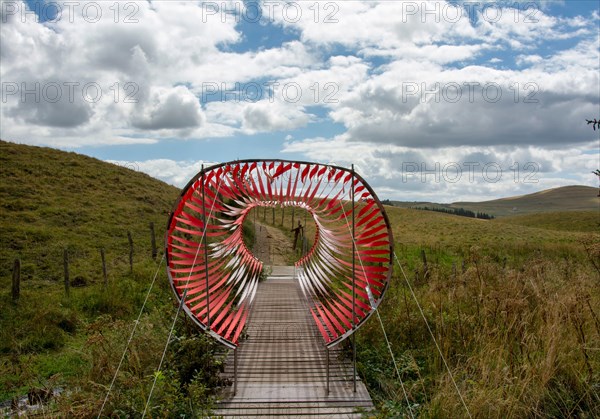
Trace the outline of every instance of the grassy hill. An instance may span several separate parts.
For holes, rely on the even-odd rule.
[[[600,380],[600,268],[593,264],[600,256],[600,234],[587,230],[588,212],[568,212],[570,219],[581,220],[571,225],[556,214],[543,219],[510,217],[489,221],[387,206],[400,263],[380,310],[412,410],[424,417],[464,417],[463,397],[472,417],[600,417],[600,398],[597,385]],[[104,411],[107,416],[140,417],[176,311],[163,267],[150,257],[149,222],[154,222],[160,247],[168,213],[179,190],[143,174],[72,153],[0,142],[0,209],[2,233],[0,243],[0,402],[36,389],[62,389],[62,394],[51,401],[50,410],[64,417],[96,417],[135,324],[136,329]],[[180,316],[150,407],[152,417],[198,416],[206,413],[220,363],[215,346]],[[357,335],[359,370],[376,402],[379,417],[408,417],[409,411],[376,316],[372,316]],[[23,282],[20,301],[13,303],[10,297],[10,276],[14,258],[21,258]],[[85,286],[73,288],[67,298],[62,285],[64,248],[69,249],[71,278],[80,276]],[[103,288],[99,249],[105,248],[110,286]],[[135,245],[133,273],[129,271],[127,230],[131,232]],[[290,213],[276,212],[276,226],[285,215],[284,225],[291,225]],[[421,314],[425,317],[444,357],[443,361]],[[147,294],[149,298],[139,322],[134,323]],[[154,273],[158,281],[148,295]],[[460,397],[451,382],[456,379]]]
[[[461,208],[475,212],[487,213],[497,217],[552,212],[585,211],[593,211],[600,212],[600,201],[597,188],[579,185],[573,185],[545,190],[530,194],[479,202],[456,202],[449,204],[442,204],[427,202],[408,202],[394,201],[394,205],[406,208],[426,207],[431,208]]]
[[[151,292],[104,412],[108,415],[140,415],[161,356],[175,311],[163,263],[159,266],[163,251],[162,244],[168,215],[179,193],[178,189],[141,173],[84,156],[48,148],[19,145],[1,141],[0,147],[0,405],[6,400],[33,391],[38,393],[54,389],[64,389],[63,395],[52,402],[52,410],[64,417],[91,417],[97,415],[124,349],[132,327],[156,273],[157,281]],[[215,375],[209,372],[220,364],[212,359],[213,343],[201,336],[182,319],[176,326],[177,343],[172,344],[162,375],[170,379],[159,382],[150,409],[178,414],[202,408]],[[12,266],[17,257],[21,262],[21,295],[18,303],[12,303],[10,295]],[[70,296],[66,297],[63,285],[63,250],[68,250],[70,278],[82,286],[70,288]],[[154,223],[159,251],[156,261],[151,258],[150,223]],[[104,288],[100,248],[105,251],[109,287]],[[134,242],[133,272],[130,273],[128,231]],[[174,362],[175,357],[191,357],[183,362]],[[196,397],[193,404],[185,397],[193,393]]]
[[[474,211],[486,212],[497,216],[518,215],[535,213],[554,212],[577,211],[600,211],[600,199],[598,196],[598,189],[593,187],[578,185],[573,185],[545,190],[530,194],[481,202],[455,202],[451,206],[456,207],[460,207]]]
[[[68,248],[74,275],[80,272],[92,281],[100,280],[101,270],[99,249],[104,247],[111,263],[127,262],[128,254],[127,231],[131,232],[136,250],[136,259],[150,252],[149,223],[153,221],[159,240],[164,233],[167,215],[179,193],[178,189],[138,172],[73,153],[68,153],[48,148],[33,147],[4,142],[0,142],[0,214],[2,226],[2,234],[0,238],[0,274],[5,277],[12,267],[12,260],[17,257],[22,258],[24,278],[57,280],[63,277],[63,248]]]

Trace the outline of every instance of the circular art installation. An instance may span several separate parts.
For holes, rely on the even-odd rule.
[[[352,334],[374,311],[381,302],[391,277],[392,270],[393,238],[388,218],[382,205],[369,185],[353,170],[325,164],[276,160],[246,160],[225,163],[204,168],[184,188],[170,217],[166,237],[167,271],[172,288],[185,312],[204,330],[228,347],[236,348],[251,309],[263,266],[243,241],[242,226],[250,211],[258,207],[295,207],[305,209],[313,218],[316,232],[310,248],[295,264],[295,279],[299,282],[313,319],[327,347],[334,346]]]

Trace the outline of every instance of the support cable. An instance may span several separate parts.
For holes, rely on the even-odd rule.
[[[432,331],[428,321],[425,316],[421,306],[405,273],[401,265],[397,256],[394,251],[394,257],[400,269],[413,298],[416,303],[420,313],[434,342],[438,352],[442,360],[449,375],[464,408],[469,418],[473,418],[472,417],[459,388],[450,369],[444,356]]]
[[[184,304],[188,289],[187,286],[188,285],[192,275],[192,270],[191,268],[185,285],[186,287],[181,299],[178,309],[176,313],[170,329],[168,338],[163,351],[159,365],[154,374],[154,380],[143,411],[142,418],[143,419],[145,416],[150,403],[153,392],[166,355],[167,349],[170,343],[173,332],[177,319]],[[200,244],[204,239],[207,231],[208,223],[204,222],[204,228],[196,253],[193,260],[192,267],[195,265],[201,247]],[[221,177],[216,187],[217,192],[212,202],[211,208],[207,219],[211,218],[220,187],[223,177]],[[207,299],[210,297],[207,293]]]
[[[425,323],[431,337],[443,362],[465,410],[469,418],[473,418],[472,417],[458,386],[436,339],[426,318],[419,302],[395,252],[394,253],[394,257],[410,290],[412,296],[416,303],[420,313]],[[395,360],[393,361],[400,380],[404,394],[412,416],[412,410],[408,401],[405,390],[396,365]],[[388,339],[384,329],[378,309],[376,309],[389,349],[393,359],[394,359]],[[359,260],[363,273],[366,278],[366,272],[362,260],[359,255]],[[350,226],[346,215],[345,217],[347,226],[350,230]],[[351,235],[353,242],[355,238]],[[345,216],[345,211],[343,210],[344,214]]]
[[[377,314],[387,346],[393,363],[394,364],[394,368],[400,382],[404,397],[408,407],[411,418],[414,419],[415,417],[402,379],[391,346],[380,315],[378,307],[375,310]],[[342,200],[342,211],[348,228],[351,232],[350,222],[349,224],[346,214],[345,216],[346,211]],[[367,277],[366,270],[362,261],[362,259],[359,254],[358,259],[364,276]],[[355,241],[354,235],[351,234],[351,238],[355,248],[357,248]]]
[[[125,348],[121,357],[119,363],[115,372],[112,380],[99,412],[97,418],[100,418],[116,379],[121,367],[130,344],[136,331],[138,325],[151,291],[156,280],[160,269],[164,260],[165,260],[166,254],[163,254],[161,260],[152,280],[150,287],[147,292],[142,306],[140,310],[137,318],[134,323],[134,326],[132,330]]]
[[[399,379],[405,400],[409,409],[410,416],[414,419],[414,414],[406,392],[404,384],[402,380],[391,346],[389,341],[378,309],[376,309],[377,316],[379,320],[381,327],[392,361],[394,365],[395,371]]]

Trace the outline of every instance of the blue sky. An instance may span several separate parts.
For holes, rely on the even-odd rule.
[[[246,158],[301,159],[356,167],[382,198],[437,201],[484,200],[577,183],[596,186],[592,171],[600,167],[600,128],[595,131],[584,119],[600,119],[599,3],[595,1],[495,2],[371,1],[319,2],[163,1],[122,3],[83,1],[77,3],[1,1],[0,74],[2,78],[1,139],[74,151],[134,168],[181,187],[200,169],[200,164]]]

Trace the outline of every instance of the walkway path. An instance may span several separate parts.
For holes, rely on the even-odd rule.
[[[363,383],[358,380],[356,394],[353,390],[352,369],[351,361],[341,359],[339,350],[330,350],[330,394],[326,394],[327,354],[321,337],[313,321],[298,283],[294,278],[294,267],[274,266],[270,277],[259,286],[248,324],[248,335],[238,349],[238,374],[236,395],[231,395],[234,388],[230,388],[215,412],[217,416],[230,417],[303,417],[360,418],[360,412],[372,409],[373,404]],[[233,351],[227,361],[226,375],[233,380]]]
[[[292,242],[280,229],[269,226],[266,224],[255,220],[255,243],[252,250],[253,254],[261,260],[266,265],[286,265],[292,256]]]

